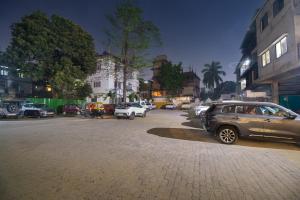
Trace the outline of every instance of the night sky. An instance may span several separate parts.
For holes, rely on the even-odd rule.
[[[192,66],[199,76],[204,64],[219,60],[227,73],[225,80],[236,80],[233,72],[235,67],[241,56],[239,48],[244,35],[257,8],[263,5],[264,0],[140,0],[139,4],[144,10],[144,15],[146,19],[154,22],[160,29],[163,43],[162,47],[151,50],[152,57],[159,54],[166,54],[171,61],[176,63],[181,61],[186,69]],[[94,37],[95,43],[98,53],[100,53],[105,50],[102,44],[106,40],[102,30],[108,26],[104,15],[111,13],[119,0],[14,0],[0,0],[0,50],[4,51],[10,41],[10,25],[15,22],[19,21],[22,16],[29,14],[33,11],[40,10],[45,12],[50,15],[57,14],[65,17],[80,25]]]

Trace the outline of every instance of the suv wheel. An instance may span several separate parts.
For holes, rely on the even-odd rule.
[[[227,144],[234,144],[238,139],[238,133],[236,129],[234,127],[230,126],[223,126],[219,128],[217,134],[218,138],[222,143]]]
[[[131,113],[129,117],[130,120],[134,120],[135,116],[135,113]]]
[[[144,112],[142,117],[145,118],[146,116],[146,111]]]
[[[14,113],[18,111],[18,109],[17,105],[13,104],[9,104],[8,106],[7,104],[7,111],[10,113]]]

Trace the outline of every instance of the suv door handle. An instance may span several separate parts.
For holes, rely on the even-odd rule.
[[[271,120],[270,119],[266,119],[263,121],[267,122],[271,122]]]

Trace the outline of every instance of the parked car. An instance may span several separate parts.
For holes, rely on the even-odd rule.
[[[194,111],[195,111],[195,115],[200,117],[201,116],[205,114],[206,110],[209,110],[207,109],[211,106],[205,105],[198,105],[200,106],[195,106]]]
[[[284,140],[292,140],[298,143],[300,142],[300,116],[294,112],[279,105],[273,103],[261,102],[228,102],[226,103],[214,103],[206,112],[204,122],[204,126],[208,131],[213,132],[222,143],[228,144],[232,144],[236,142],[240,136],[257,137],[272,138]]]
[[[56,114],[55,113],[54,109],[49,108],[46,104],[36,103],[27,103],[23,105],[19,113],[20,116],[37,117],[52,117]]]
[[[6,100],[0,101],[0,118],[16,117],[20,116],[18,115],[21,109],[24,104],[28,103],[28,101],[22,100],[13,99],[11,100]]]
[[[184,103],[181,105],[181,109],[184,110],[188,110],[192,108],[192,105],[189,103]]]
[[[79,106],[75,104],[66,104],[65,106],[64,104],[63,111],[63,115],[76,115],[80,114],[80,106]]]
[[[116,107],[114,115],[117,117],[115,118],[127,118],[131,120],[133,120],[135,117],[136,116],[146,117],[146,109],[144,107],[137,103],[129,103],[125,104],[121,104],[117,106]]]
[[[145,101],[141,100],[143,101],[133,102],[138,104],[141,105],[144,109],[145,107],[146,111],[150,111],[151,109],[151,108],[148,103],[149,102]]]
[[[146,103],[146,104],[150,111],[151,110],[152,110],[156,108],[156,105],[149,102]]]
[[[174,110],[176,109],[176,105],[172,103],[169,103],[165,105],[165,109]]]

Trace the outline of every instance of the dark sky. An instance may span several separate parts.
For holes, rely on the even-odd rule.
[[[187,70],[190,65],[199,75],[204,64],[219,60],[227,73],[225,80],[236,80],[233,72],[235,67],[241,56],[239,48],[244,35],[254,14],[256,9],[263,5],[264,0],[140,0],[139,4],[144,10],[144,14],[145,18],[154,22],[160,29],[163,43],[162,47],[151,50],[153,55],[166,54],[171,61],[175,63],[182,61]],[[28,14],[36,10],[41,10],[49,14],[58,14],[70,19],[80,25],[94,37],[97,50],[100,54],[104,49],[102,42],[106,40],[102,30],[108,26],[106,21],[105,16],[113,11],[114,7],[119,0],[13,0],[0,0],[0,50],[4,50],[8,45],[10,38],[10,25],[15,22],[19,21],[22,16]]]

